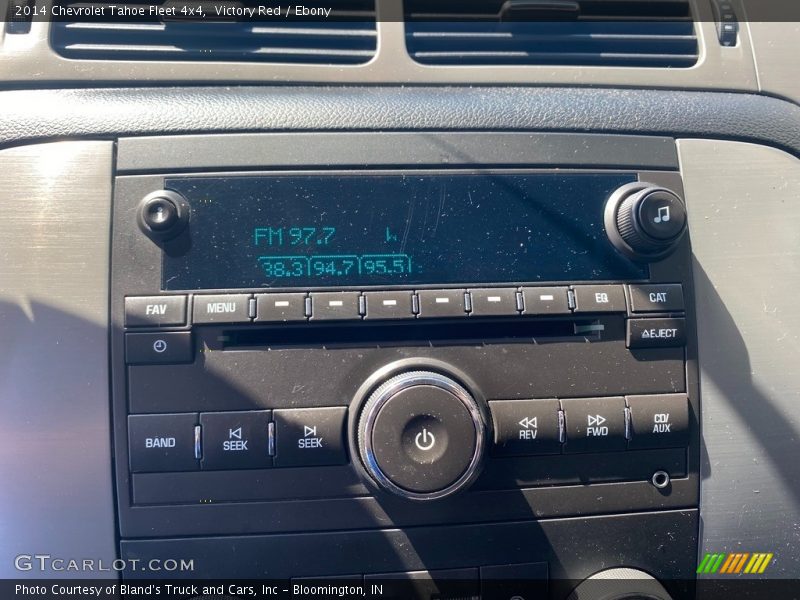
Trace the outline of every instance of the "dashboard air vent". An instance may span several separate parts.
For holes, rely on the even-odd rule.
[[[337,0],[331,12],[326,19],[278,18],[255,20],[241,17],[237,19],[200,22],[196,19],[166,18],[89,19],[53,21],[51,27],[51,44],[56,52],[67,58],[105,60],[196,61],[214,61],[344,65],[367,63],[376,53],[377,37],[374,0]],[[115,2],[78,2],[66,1],[61,6],[75,8],[108,5]],[[148,9],[152,5],[168,7],[170,0],[160,0],[137,5]],[[248,7],[248,2],[213,3]],[[125,3],[129,8],[137,3]]]
[[[417,62],[434,65],[558,65],[648,67],[690,67],[698,61],[698,46],[689,0],[463,0],[457,3],[447,0],[405,0],[406,40],[409,53]]]

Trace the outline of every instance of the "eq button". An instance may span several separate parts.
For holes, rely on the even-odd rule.
[[[618,312],[626,312],[626,302],[622,285],[585,285],[574,287],[575,300],[576,304],[575,311],[577,313]]]

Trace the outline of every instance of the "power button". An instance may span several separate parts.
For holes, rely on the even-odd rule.
[[[466,486],[477,472],[484,444],[484,421],[475,401],[461,385],[445,376],[433,372],[413,371],[392,378],[375,391],[363,409],[359,425],[359,445],[364,465],[375,480],[386,489],[409,499],[432,499],[446,496]]]

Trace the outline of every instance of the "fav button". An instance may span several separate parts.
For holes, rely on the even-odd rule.
[[[272,461],[269,452],[269,425],[271,411],[250,411],[203,413],[199,416],[202,430],[202,458],[201,465],[203,469],[238,469],[271,467]]]
[[[284,467],[292,466],[297,467],[317,465],[332,465],[345,464],[347,460],[344,444],[344,428],[346,413],[346,407],[327,407],[325,408],[290,409],[280,409],[273,412],[275,425],[276,445],[275,466]]]
[[[230,294],[228,295],[194,295],[193,322],[198,324],[215,323],[241,323],[250,321],[249,306],[250,294]]]
[[[628,396],[627,400],[631,419],[631,438],[628,448],[635,449],[681,447],[688,445],[689,416],[688,398],[685,394]]]
[[[199,467],[195,454],[195,428],[197,424],[197,415],[193,413],[177,414],[129,415],[128,421],[129,455],[131,472],[158,472],[195,470]]]
[[[544,399],[540,400],[508,400],[490,401],[489,405],[494,427],[494,454],[500,456],[515,456],[545,454],[557,454],[561,452],[560,419],[560,405],[557,399]]]
[[[626,407],[624,397],[609,397],[607,398],[567,399],[561,401],[565,415],[566,427],[566,441],[565,452],[570,453],[612,451],[625,450],[627,446],[626,431]]]
[[[186,321],[186,310],[187,302],[185,296],[148,296],[144,297],[125,297],[125,327],[160,326],[169,326],[184,325]]]

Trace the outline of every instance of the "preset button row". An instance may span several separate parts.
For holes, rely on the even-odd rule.
[[[242,469],[280,467],[298,467],[345,464],[347,460],[344,439],[345,407],[326,407],[320,408],[165,414],[129,415],[128,423],[130,468],[132,472],[153,472]]]
[[[548,315],[568,315],[574,313],[625,313],[629,309],[624,285],[576,285],[572,286],[485,288],[424,290],[348,291],[212,295],[197,294],[192,297],[192,322],[196,324],[305,321],[436,318],[479,316]],[[130,327],[180,326],[187,323],[187,296],[149,296],[125,298],[125,326]],[[644,284],[627,286],[631,313],[682,311],[684,306],[681,284]]]
[[[666,394],[617,397],[568,399],[499,400],[489,402],[494,428],[494,454],[498,456],[515,456],[588,452],[621,451],[628,449],[640,449],[682,447],[688,445],[689,417],[689,404],[686,394]]]

